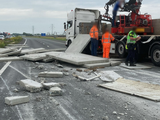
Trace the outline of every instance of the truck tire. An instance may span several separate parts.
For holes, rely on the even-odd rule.
[[[67,48],[68,47],[72,44],[70,43],[72,43],[70,39],[68,42]]]
[[[119,41],[116,46],[116,50],[120,58],[122,58],[126,57],[126,52],[125,43],[123,41]]]
[[[151,57],[152,61],[155,66],[160,66],[160,45],[157,45],[153,46],[153,47],[151,51]]]

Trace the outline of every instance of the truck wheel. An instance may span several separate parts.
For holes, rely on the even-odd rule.
[[[151,58],[154,65],[159,66],[160,66],[160,45],[157,45],[153,46],[153,47],[151,51]]]
[[[117,46],[116,49],[118,54],[120,58],[122,58],[126,57],[126,52],[125,45],[123,41],[119,41],[116,46]]]
[[[72,42],[71,41],[70,39],[68,42],[68,48]]]

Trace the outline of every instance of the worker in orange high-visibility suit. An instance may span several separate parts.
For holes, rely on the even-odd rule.
[[[98,37],[99,37],[98,33],[99,35],[98,30],[98,22],[94,22],[93,26],[90,31],[91,43],[91,55],[96,56],[97,56],[98,42]]]
[[[114,41],[115,38],[111,35],[113,34],[110,34],[107,28],[107,26],[106,24],[103,28],[102,42],[103,48],[103,58],[108,58],[109,59],[110,48],[111,46],[111,41]]]

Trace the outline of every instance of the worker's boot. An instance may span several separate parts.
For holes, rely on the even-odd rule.
[[[125,61],[125,65],[128,66],[128,61]]]
[[[130,63],[130,66],[136,66],[134,63]]]

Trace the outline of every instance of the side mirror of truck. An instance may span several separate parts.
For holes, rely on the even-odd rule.
[[[64,21],[64,28],[66,31],[66,23]]]

